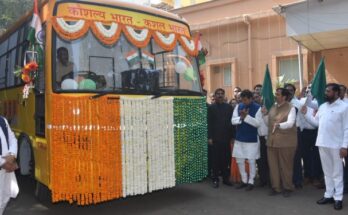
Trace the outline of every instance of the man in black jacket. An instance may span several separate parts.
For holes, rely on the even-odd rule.
[[[229,179],[230,174],[231,152],[231,144],[233,143],[234,131],[230,120],[232,116],[233,110],[232,106],[224,102],[225,96],[225,91],[220,88],[215,91],[215,103],[209,106],[208,111],[208,142],[212,149],[212,173],[213,187],[218,189],[219,183],[219,174],[222,174],[224,184],[230,186],[232,185]]]

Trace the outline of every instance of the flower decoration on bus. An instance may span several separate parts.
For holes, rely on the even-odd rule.
[[[173,50],[178,42],[190,56],[197,56],[199,49],[197,49],[196,41],[189,34],[186,27],[178,26],[173,26],[169,24],[145,20],[143,26],[136,26],[115,21],[104,21],[77,19],[73,17],[52,17],[52,23],[55,31],[62,39],[70,41],[79,39],[84,36],[90,29],[99,41],[105,45],[110,46],[114,45],[119,39],[122,32],[131,43],[137,47],[140,48],[146,47],[152,38],[160,47],[167,51]],[[158,29],[153,28],[154,23],[162,27]],[[171,27],[166,28],[167,25]]]
[[[39,66],[36,61],[32,61],[28,63],[22,68],[17,69],[15,72],[14,72],[17,77],[20,77],[25,84],[24,88],[23,89],[23,99],[27,99],[29,95],[30,89],[34,87],[34,82],[37,76],[37,71],[39,67]]]

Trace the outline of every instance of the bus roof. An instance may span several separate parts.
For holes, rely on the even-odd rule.
[[[140,12],[144,12],[160,16],[167,18],[176,20],[180,22],[187,22],[178,16],[178,15],[171,13],[155,8],[127,2],[118,0],[100,0],[97,2],[94,0],[73,0],[70,2],[77,3],[88,3],[101,4],[115,6],[136,10]],[[30,10],[18,20],[7,30],[1,35],[0,36],[0,43],[4,40],[10,35],[21,25],[30,17],[32,16],[33,10]],[[59,2],[60,0],[55,1],[53,0],[39,0],[40,4],[40,8],[47,3],[55,2]],[[68,2],[70,1],[65,1]]]
[[[133,10],[137,10],[140,12],[142,11],[156,15],[162,16],[168,18],[175,19],[175,20],[183,22],[183,19],[178,16],[178,15],[171,13],[152,7],[123,1],[119,0],[101,0],[97,1],[93,0],[82,0],[81,3],[84,2],[88,2],[102,4],[116,6],[133,9]]]

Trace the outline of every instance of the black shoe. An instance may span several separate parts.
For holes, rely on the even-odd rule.
[[[233,186],[233,182],[232,184],[229,180],[223,180],[223,184],[227,186]]]
[[[237,188],[235,189],[241,189],[247,187],[247,184],[242,182],[243,183],[241,183],[235,187]]]
[[[247,186],[245,190],[248,191],[249,191],[253,190],[254,186],[253,184],[247,184]]]
[[[327,198],[323,197],[323,198],[317,201],[317,204],[321,205],[326,204],[330,204],[335,203],[334,199],[332,198]]]
[[[219,186],[219,182],[215,180],[214,182],[213,180],[213,186],[212,184],[213,188],[218,188]]]
[[[342,201],[336,200],[335,199],[334,205],[334,209],[337,210],[341,210],[343,208]]]
[[[283,197],[288,198],[286,197],[290,197],[292,191],[288,190],[284,190],[282,194],[283,194]]]
[[[272,189],[269,193],[268,195],[271,196],[279,195],[281,192],[276,191]]]

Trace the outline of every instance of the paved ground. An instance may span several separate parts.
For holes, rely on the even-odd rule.
[[[26,214],[30,215],[53,214],[76,215],[80,214],[87,215],[96,214],[100,215],[119,214],[125,215],[130,214],[148,214],[155,215],[159,214],[168,215],[188,214],[192,215],[197,214],[208,214],[221,215],[225,214],[242,215],[308,215],[347,214],[348,210],[348,202],[345,206],[342,211],[335,211],[332,205],[319,206],[314,202],[323,195],[323,190],[319,190],[309,185],[298,191],[294,192],[291,197],[285,198],[281,196],[267,196],[269,190],[266,188],[256,188],[252,191],[237,190],[232,187],[222,186],[218,189],[212,189],[208,180],[200,183],[182,185],[171,189],[160,191],[146,195],[111,201],[107,203],[85,207],[80,207],[63,203],[51,205],[47,207],[39,203],[33,196],[33,184],[27,181],[20,180],[22,184],[21,192],[16,200],[12,200],[7,209],[4,215]]]

